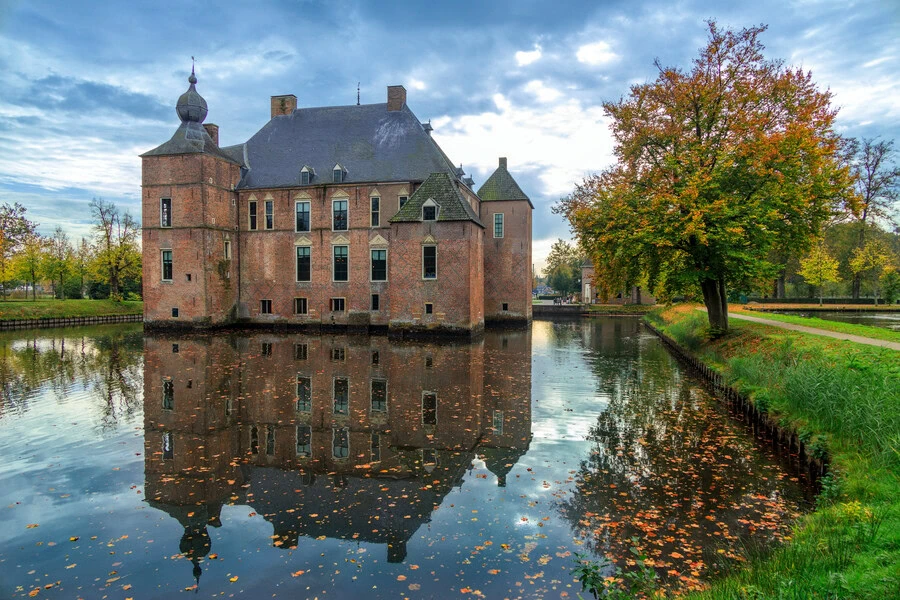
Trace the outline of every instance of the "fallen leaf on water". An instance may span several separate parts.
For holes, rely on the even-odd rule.
[[[238,576],[234,576],[229,579],[230,582],[235,582],[237,581],[239,577]]]
[[[398,575],[397,578],[398,581],[404,581],[408,578],[404,575]]]
[[[36,524],[28,524],[27,523],[26,528],[31,529],[36,528],[40,525]]]
[[[293,573],[292,572],[292,577],[298,577],[304,574],[306,572],[303,570],[299,570]]]

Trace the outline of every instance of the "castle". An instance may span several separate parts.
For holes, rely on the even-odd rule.
[[[468,335],[480,333],[486,323],[527,323],[531,318],[531,233],[533,204],[507,170],[506,158],[477,192],[461,167],[456,168],[432,138],[430,123],[421,123],[407,106],[403,86],[388,86],[386,103],[299,109],[294,94],[271,97],[271,120],[245,143],[220,148],[217,125],[204,124],[208,105],[196,89],[197,78],[192,70],[189,87],[175,106],[181,123],[170,140],[142,155],[142,189],[144,318],[145,325],[205,327],[242,323],[298,325],[313,327],[343,326],[364,330],[382,328],[392,332],[444,332]]]

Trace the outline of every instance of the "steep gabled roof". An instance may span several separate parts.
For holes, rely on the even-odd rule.
[[[422,205],[430,199],[438,205],[437,221],[472,221],[480,226],[484,227],[472,208],[462,195],[447,172],[437,172],[429,175],[394,217],[390,218],[390,222],[417,222],[422,220]]]
[[[422,181],[435,172],[454,174],[456,170],[414,114],[405,105],[399,110],[389,111],[386,103],[377,104],[297,109],[288,115],[275,116],[243,145],[244,164],[249,168],[238,187],[246,189],[300,186],[300,169],[307,165],[317,173],[309,185],[320,185],[332,182],[332,169],[336,163],[347,169],[342,183],[398,181]]]
[[[504,156],[499,159],[499,166],[481,187],[477,193],[483,202],[515,200],[526,200],[533,209],[534,207],[529,198],[522,190],[507,169],[507,160]]]

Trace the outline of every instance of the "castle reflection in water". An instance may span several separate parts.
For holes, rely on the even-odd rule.
[[[404,561],[408,541],[453,488],[460,485],[474,458],[481,457],[503,487],[507,474],[531,441],[531,330],[489,332],[477,343],[451,344],[401,342],[383,337],[278,334],[166,335],[145,337],[144,408],[146,497],[151,505],[173,516],[185,528],[179,551],[194,563],[194,575],[200,577],[200,560],[211,551],[207,526],[219,527],[223,504],[247,505],[274,525],[273,545],[286,548],[299,545],[303,536],[348,539],[385,545],[389,562]]]

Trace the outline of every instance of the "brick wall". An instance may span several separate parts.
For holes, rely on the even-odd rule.
[[[492,201],[481,203],[480,218],[485,225],[484,248],[484,312],[486,321],[526,321],[532,318],[532,289],[531,285],[532,253],[532,209],[527,201]],[[494,216],[497,212],[504,214],[504,237],[494,238]],[[503,303],[507,303],[507,311],[503,310]]]

